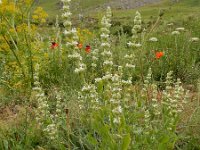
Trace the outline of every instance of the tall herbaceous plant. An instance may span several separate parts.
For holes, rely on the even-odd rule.
[[[73,70],[74,73],[79,75],[80,76],[79,81],[80,79],[83,83],[84,81],[84,71],[86,70],[86,66],[83,61],[83,57],[82,57],[79,49],[78,46],[79,42],[78,44],[79,37],[78,37],[76,28],[74,28],[72,27],[71,18],[72,13],[70,11],[70,4],[71,0],[62,0],[63,4],[63,11],[62,16],[63,20],[63,24],[65,28],[63,33],[65,36],[64,42],[65,42],[66,49],[64,50],[67,55],[66,58],[67,56],[70,60],[69,63],[71,63],[71,67],[75,70]]]

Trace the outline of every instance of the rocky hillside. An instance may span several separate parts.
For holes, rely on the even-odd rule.
[[[163,1],[161,0],[113,0],[110,2],[105,3],[102,5],[108,5],[114,8],[123,9],[131,9],[143,6],[150,4],[152,4],[157,3]]]

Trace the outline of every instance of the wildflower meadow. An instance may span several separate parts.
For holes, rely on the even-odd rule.
[[[49,6],[54,1],[22,0],[0,0],[0,150],[127,150],[200,150],[200,28],[199,15],[184,17],[184,11],[195,15],[195,10],[200,8],[200,4],[196,0],[171,1],[161,1],[150,4],[150,0],[145,6],[130,7],[136,4],[141,4],[136,1],[126,5],[130,1],[125,1],[118,6],[119,0],[102,1],[90,0],[56,0],[55,8],[49,7],[47,11],[41,6]],[[164,17],[172,11],[177,11],[174,17]],[[96,13],[92,13],[89,4],[94,5]],[[99,6],[103,6],[100,10],[96,11]],[[132,17],[126,18],[127,14]],[[88,12],[90,16],[84,15]],[[169,9],[162,9],[161,6]]]

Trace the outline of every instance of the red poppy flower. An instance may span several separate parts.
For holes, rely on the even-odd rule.
[[[83,45],[80,43],[78,43],[77,46],[79,49],[82,49]]]
[[[85,49],[86,52],[89,53],[90,53],[91,49],[90,45],[87,45]]]
[[[160,59],[163,55],[164,57],[164,53],[162,52],[156,52],[156,59]]]
[[[52,42],[51,49],[54,49],[58,47],[58,43],[54,42]]]

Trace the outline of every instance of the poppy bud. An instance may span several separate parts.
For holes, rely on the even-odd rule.
[[[87,45],[85,49],[86,52],[89,53],[90,53],[91,49],[90,45]]]
[[[59,46],[58,45],[56,42],[52,42],[51,49],[54,49]]]
[[[79,49],[82,49],[83,45],[80,43],[78,43],[77,46]]]

